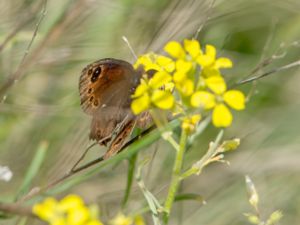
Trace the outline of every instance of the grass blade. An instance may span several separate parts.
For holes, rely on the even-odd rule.
[[[40,168],[45,158],[47,149],[48,149],[48,142],[44,141],[39,144],[39,145],[31,163],[27,171],[24,179],[23,182],[20,187],[15,199],[17,200],[23,194],[28,192],[32,182],[35,177],[39,171]]]

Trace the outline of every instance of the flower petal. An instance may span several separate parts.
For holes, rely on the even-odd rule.
[[[155,106],[156,105],[158,108],[165,109],[169,109],[173,107],[175,102],[174,97],[170,92],[162,90],[155,90],[152,95],[151,98],[151,100]]]
[[[173,74],[173,78],[174,82],[179,83],[177,82],[182,82],[187,78],[187,74],[181,71],[177,71]]]
[[[236,90],[231,90],[224,93],[223,98],[226,103],[232,108],[236,110],[241,110],[245,109],[245,98],[244,94],[240,91]]]
[[[206,53],[205,54],[209,56],[215,60],[216,58],[216,48],[212,45],[206,45]]]
[[[164,49],[169,55],[170,55],[175,58],[185,58],[186,54],[183,48],[179,42],[173,41],[168,42],[165,46]]]
[[[154,89],[160,88],[161,87],[165,84],[171,81],[172,80],[172,76],[166,72],[164,71],[159,71],[155,73],[153,77],[149,80],[149,86]]]
[[[71,209],[67,215],[67,224],[77,225],[81,225],[89,219],[90,214],[88,208],[83,205],[72,209],[72,211]]]
[[[227,127],[231,125],[233,118],[231,113],[229,109],[223,104],[219,104],[214,108],[212,116],[212,121],[214,125],[214,126],[219,127]]]
[[[64,211],[81,206],[85,205],[84,204],[83,200],[78,196],[76,195],[71,195],[73,194],[69,195],[63,198],[59,203],[59,208]]]
[[[212,76],[205,79],[205,82],[208,88],[212,90],[215,93],[219,95],[225,92],[227,88],[226,85],[224,78],[221,76]]]
[[[146,80],[141,79],[141,82],[136,89],[133,95],[131,96],[134,98],[139,97],[148,91],[148,87],[149,88],[146,82],[144,81]]]
[[[208,55],[201,55],[197,57],[196,60],[198,64],[202,67],[202,69],[206,67],[212,66],[214,62],[215,59],[212,57]]]
[[[147,110],[150,106],[150,98],[148,94],[146,93],[141,96],[133,100],[131,104],[131,110],[132,110],[135,115],[136,113],[136,115],[141,113],[142,112]]]
[[[209,109],[213,108],[216,104],[215,97],[214,95],[206,91],[198,91],[194,93],[191,98],[191,105],[194,107],[204,107],[204,109]]]
[[[181,94],[185,96],[189,96],[193,93],[194,89],[194,82],[190,79],[186,79],[181,82],[177,83],[176,82],[176,87]]]
[[[134,65],[135,70],[136,69],[140,66],[142,65],[145,71],[151,70],[151,69],[159,71],[162,68],[158,65],[157,65],[155,61],[156,61],[157,55],[153,53],[148,53],[150,54],[146,54],[139,57],[138,58]]]
[[[172,92],[175,86],[173,82],[169,82],[164,85],[164,90]]]
[[[176,70],[184,73],[188,73],[191,69],[193,65],[191,64],[193,63],[180,59],[176,61]]]
[[[68,225],[65,219],[66,218],[60,217],[57,218],[51,221],[47,221],[52,225]]]
[[[101,221],[97,220],[91,220],[84,225],[103,225],[103,223]]]
[[[47,198],[41,203],[35,204],[33,207],[33,213],[37,215],[42,219],[48,221],[55,217],[56,217],[56,215],[55,210],[58,205],[58,202],[53,198]]]
[[[204,67],[201,72],[201,76],[206,77],[204,78],[215,76],[221,76],[221,74],[218,68],[217,70],[214,66],[209,66],[211,67]]]
[[[218,58],[216,61],[215,66],[217,69],[222,68],[231,68],[233,65],[232,61],[230,59],[226,58]]]
[[[158,55],[156,60],[157,64],[163,68],[165,70],[170,73],[174,71],[175,67],[175,65],[174,61],[170,58],[165,56],[159,55]]]
[[[201,49],[200,44],[197,40],[191,40],[185,39],[184,42],[184,49],[194,58],[195,58],[199,55],[202,54],[202,53]]]

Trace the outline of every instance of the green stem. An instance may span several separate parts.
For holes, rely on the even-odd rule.
[[[172,178],[167,197],[165,203],[164,207],[165,209],[164,219],[164,223],[167,224],[169,219],[169,215],[179,186],[181,179],[181,173],[183,161],[183,159],[186,147],[187,139],[187,134],[185,130],[182,130],[180,140],[179,150],[176,153],[176,158],[174,164]]]
[[[122,203],[122,208],[124,209],[128,201],[130,194],[132,186],[133,179],[135,170],[137,157],[137,153],[131,156],[128,161],[129,165],[128,166],[127,179],[127,183],[124,197]]]

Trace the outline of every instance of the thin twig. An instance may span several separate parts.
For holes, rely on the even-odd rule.
[[[34,31],[30,41],[26,49],[20,64],[19,67],[20,68],[24,63],[27,56],[28,55],[32,45],[37,35],[37,33],[41,24],[42,21],[46,15],[47,5],[47,0],[44,0],[44,3],[41,14],[39,18]]]
[[[5,83],[4,83],[0,89],[0,97],[2,97],[4,96],[6,91],[20,78],[24,69],[23,66],[24,68],[25,61],[28,55],[32,45],[36,37],[37,33],[42,21],[44,18],[46,14],[47,6],[47,0],[44,0],[44,2],[41,14],[39,18],[34,31],[31,39],[26,49],[22,59],[17,69],[13,74],[9,76]]]
[[[20,204],[10,203],[1,203],[0,201],[0,211],[5,213],[8,214],[13,214],[17,215],[26,216],[35,217],[35,216],[32,212],[31,207],[25,206],[21,206]]]
[[[266,55],[267,51],[269,48],[274,36],[276,24],[276,22],[272,21],[272,26],[271,26],[269,34],[264,46],[258,65],[255,67],[247,77],[243,78],[244,79],[248,78],[262,71],[262,69],[272,63],[275,58],[274,55],[270,57],[267,57]],[[254,94],[256,90],[257,83],[255,80],[253,83],[252,81],[252,86],[246,97],[246,101],[248,102]]]
[[[288,45],[283,42],[284,43],[281,43],[279,47],[272,56],[268,57],[264,57],[262,56],[260,61],[256,67],[247,75],[243,77],[241,82],[256,74],[257,73],[263,71],[261,70],[271,64],[274,60],[281,59],[285,57],[287,53],[287,48],[292,47],[299,47],[299,41],[295,41],[289,44]],[[238,81],[237,83],[239,83]]]
[[[85,151],[84,152],[76,162],[71,169],[71,171],[75,171],[77,166],[78,166],[78,165],[85,157],[89,150],[97,144],[99,143],[96,142],[87,147]]]
[[[251,77],[247,79],[237,82],[236,85],[239,85],[251,82],[262,78],[273,74],[284,70],[292,68],[298,66],[300,66],[300,60],[298,60],[296,61],[281,67],[273,69],[262,74],[257,76]]]

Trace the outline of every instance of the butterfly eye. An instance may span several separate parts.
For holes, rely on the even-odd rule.
[[[101,67],[97,67],[99,68],[96,68],[91,78],[91,82],[95,82],[98,78],[101,72]]]

